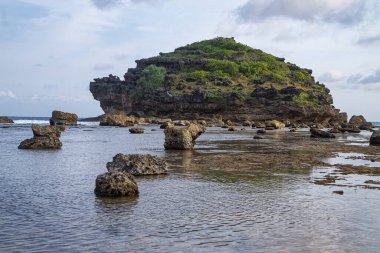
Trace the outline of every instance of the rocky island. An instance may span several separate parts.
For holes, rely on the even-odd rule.
[[[308,124],[322,124],[323,126],[347,123],[347,114],[341,112],[333,106],[333,100],[329,90],[325,85],[315,81],[311,70],[299,67],[294,64],[286,62],[284,58],[279,58],[235,41],[234,38],[218,38],[198,42],[178,48],[169,53],[162,53],[158,56],[146,59],[136,60],[137,68],[129,68],[123,79],[112,75],[108,77],[96,78],[90,85],[90,90],[96,100],[100,101],[100,105],[104,112],[110,114],[132,115],[140,117],[152,117],[193,120],[220,118],[242,123],[247,121],[262,122],[275,119],[285,122]]]

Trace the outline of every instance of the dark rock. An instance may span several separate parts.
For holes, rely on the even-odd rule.
[[[370,145],[380,145],[380,131],[374,131],[371,136],[370,139]]]
[[[288,131],[292,132],[296,132],[298,130],[294,128],[293,128]]]
[[[168,127],[172,127],[175,125],[171,122],[165,122],[160,125],[160,129],[166,129]]]
[[[252,138],[255,139],[263,139],[263,137],[258,135],[256,135]]]
[[[137,184],[133,176],[128,173],[116,171],[117,172],[108,172],[100,175],[96,177],[95,189],[94,191],[97,197],[128,197],[137,196],[139,192]]]
[[[194,145],[195,145],[195,141],[201,134],[205,132],[206,128],[205,126],[191,123],[189,127],[181,128],[169,127],[165,129],[165,141],[164,145],[165,149],[171,149],[188,150],[193,149]]]
[[[129,131],[131,134],[143,134],[144,132],[144,128],[130,128]]]
[[[0,123],[14,123],[14,121],[13,120],[9,118],[4,116],[0,116]]]
[[[34,136],[33,138],[22,141],[18,147],[20,149],[59,149],[63,146],[62,145],[61,141],[59,139],[61,132],[64,131],[64,127],[60,126],[44,126],[42,127],[38,125],[33,124],[32,129]]]
[[[135,176],[164,174],[167,173],[167,165],[165,161],[157,157],[158,156],[133,154],[131,155],[118,154],[113,157],[113,161],[107,163],[107,169],[109,172],[122,171],[127,172]]]
[[[333,134],[316,128],[312,128],[310,129],[311,135],[311,137],[314,138],[333,138],[337,137]]]
[[[332,192],[335,194],[343,195],[344,193],[344,191],[342,190],[337,190]]]
[[[340,133],[342,132],[338,129],[334,128],[332,129],[331,129],[327,132],[332,133]]]
[[[348,123],[352,125],[360,126],[361,125],[368,122],[366,120],[364,117],[365,116],[359,115],[353,115],[350,119]]]
[[[342,124],[342,126],[338,129],[342,132],[356,133],[360,133],[361,132],[359,128],[358,127],[358,126],[350,124]]]
[[[236,131],[235,127],[230,127],[229,126],[228,131]]]
[[[275,127],[265,127],[265,131],[266,130],[270,131],[275,130]]]
[[[61,111],[54,111],[52,112],[52,116],[50,119],[50,125],[54,126],[58,126],[62,125],[62,126],[66,125],[70,125],[73,126],[77,125],[78,116],[76,114],[63,112]]]
[[[258,129],[256,133],[259,134],[265,134],[266,132],[266,130],[264,129],[259,129],[259,131]]]

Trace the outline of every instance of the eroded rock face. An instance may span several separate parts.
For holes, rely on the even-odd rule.
[[[131,116],[122,115],[112,114],[104,114],[106,115],[102,115],[100,119],[100,126],[111,126],[128,127],[133,126],[135,123],[135,117]]]
[[[311,128],[310,130],[311,134],[311,138],[334,138],[337,137],[333,134],[316,128]]]
[[[99,197],[118,197],[137,196],[139,192],[137,184],[134,178],[131,174],[124,172],[117,171],[115,172],[108,172],[97,176],[95,184],[95,188],[94,193]]]
[[[165,130],[165,141],[164,145],[165,149],[192,150],[195,144],[195,141],[200,135],[206,131],[206,127],[202,125],[196,124],[191,123],[189,126],[184,128],[168,127]]]
[[[380,131],[374,131],[371,136],[370,139],[370,145],[373,145],[380,146]]]
[[[65,130],[65,128],[61,126],[41,126],[34,124],[33,123],[32,128],[32,129],[34,136],[33,138],[22,141],[18,147],[20,149],[59,149],[63,146],[59,138],[61,133],[61,132]]]
[[[9,118],[4,116],[0,116],[0,123],[14,123],[14,121],[13,120]]]
[[[129,173],[135,176],[164,174],[167,173],[167,165],[165,161],[157,157],[158,156],[146,155],[132,154],[130,155],[118,154],[113,157],[113,161],[107,163],[107,170],[110,172],[120,171],[124,171]]]
[[[78,116],[76,114],[59,111],[54,111],[52,112],[52,116],[50,119],[50,125],[54,126],[59,125],[77,125]]]

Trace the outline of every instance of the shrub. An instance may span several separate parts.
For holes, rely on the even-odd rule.
[[[191,73],[192,79],[193,77],[196,81],[205,80],[207,79],[208,73],[207,71],[199,70],[200,71],[195,71]]]
[[[206,66],[207,70],[211,71],[215,71],[219,70],[229,75],[230,76],[237,76],[239,73],[239,65],[234,62],[225,60],[223,60],[209,59],[207,64]]]
[[[163,81],[164,83],[166,73],[166,69],[163,67],[159,67],[154,65],[150,65],[144,69],[140,77],[137,81],[137,85],[140,87],[145,88],[143,89],[149,88],[153,89],[162,87]]]

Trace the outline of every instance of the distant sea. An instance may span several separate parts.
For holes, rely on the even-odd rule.
[[[15,124],[23,125],[36,124],[49,124],[49,121],[50,117],[31,117],[13,116],[7,116],[10,118],[14,121]],[[81,125],[93,126],[94,125],[99,125],[99,121],[87,122],[83,122],[79,121],[78,124]],[[78,119],[81,120],[81,118]]]

